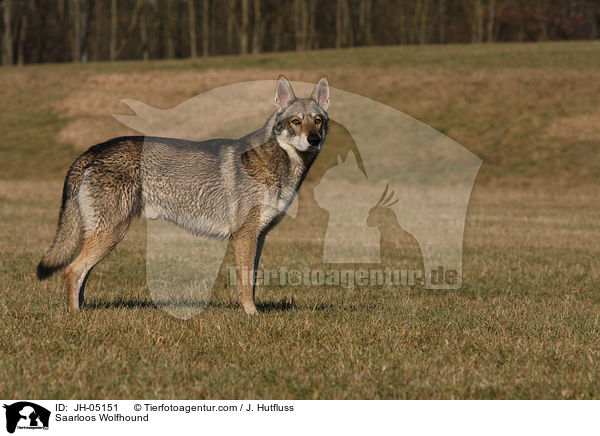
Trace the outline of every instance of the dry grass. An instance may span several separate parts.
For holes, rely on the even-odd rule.
[[[0,305],[2,372],[11,375],[0,388],[2,397],[87,398],[277,398],[597,398],[600,321],[598,290],[600,265],[595,253],[600,242],[600,208],[593,205],[599,191],[552,193],[477,189],[472,199],[465,240],[465,287],[458,291],[425,291],[419,288],[361,287],[351,290],[334,287],[262,287],[257,299],[265,314],[250,320],[235,303],[231,290],[224,285],[226,271],[214,290],[212,302],[203,314],[184,322],[154,307],[145,280],[145,225],[136,224],[124,242],[94,272],[88,284],[88,308],[77,315],[65,311],[61,277],[41,283],[35,281],[32,269],[54,228],[58,183],[32,182],[2,183],[3,221],[11,224],[3,229],[2,278],[5,295]],[[320,250],[317,244],[286,244],[292,220],[287,218],[271,237],[264,251],[263,267],[274,268],[284,265],[300,268]],[[30,195],[38,190],[44,194],[34,199]]]
[[[58,65],[0,69],[0,108],[3,114],[0,168],[0,281],[4,295],[0,301],[0,368],[7,376],[0,385],[1,398],[599,398],[600,264],[597,252],[600,245],[599,160],[594,158],[599,142],[597,132],[600,61],[591,55],[598,50],[598,43],[563,44],[386,48],[187,61],[82,65]],[[131,97],[157,107],[170,107],[206,89],[243,80],[270,79],[283,72],[295,80],[313,81],[325,72],[334,86],[374,98],[415,116],[457,140],[484,159],[470,203],[464,242],[464,287],[457,291],[427,291],[420,288],[366,287],[262,287],[257,294],[263,314],[250,320],[235,303],[232,289],[226,286],[228,252],[210,306],[199,316],[183,322],[154,306],[145,280],[146,225],[138,221],[118,248],[94,270],[87,287],[87,309],[77,314],[67,313],[61,276],[41,283],[34,278],[34,267],[54,234],[63,174],[84,145],[128,131],[108,114],[129,112],[118,100]],[[269,238],[264,251],[263,268],[317,266],[323,243],[314,230],[322,228],[328,217],[314,207],[301,213],[309,219],[285,219]],[[335,127],[330,153],[322,155],[321,166],[331,165],[345,139],[343,128]]]

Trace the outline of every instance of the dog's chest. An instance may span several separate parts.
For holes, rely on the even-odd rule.
[[[265,194],[263,203],[261,205],[261,213],[260,218],[261,226],[265,226],[281,214],[285,212],[293,200],[296,193],[295,189],[286,187],[282,189],[274,188],[269,189],[269,192]]]
[[[297,189],[303,173],[303,169],[300,163],[292,162],[290,173],[282,187],[267,187],[264,194],[262,203],[260,206],[260,226],[261,230],[283,215],[289,207],[297,193]]]

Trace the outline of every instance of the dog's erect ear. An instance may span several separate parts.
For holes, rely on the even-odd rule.
[[[316,85],[311,96],[312,99],[316,101],[316,102],[323,110],[327,110],[329,106],[330,102],[329,95],[329,86],[327,78],[323,76]]]
[[[275,103],[278,111],[281,111],[288,107],[290,103],[296,99],[296,98],[291,85],[287,79],[281,74],[278,79],[276,90]]]

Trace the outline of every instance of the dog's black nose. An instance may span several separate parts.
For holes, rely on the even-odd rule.
[[[312,146],[314,147],[318,145],[319,144],[321,139],[319,135],[312,133],[310,133],[307,138],[308,143]]]

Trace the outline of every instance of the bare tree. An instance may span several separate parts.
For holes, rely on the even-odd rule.
[[[25,3],[25,7],[21,14],[19,30],[19,40],[17,52],[17,65],[24,65],[24,48],[26,39],[28,19],[29,8],[28,3]]]
[[[86,62],[88,61],[91,49],[92,39],[92,24],[94,15],[92,11],[93,1],[87,0],[80,0],[82,5],[81,10],[81,42],[80,47],[81,57],[81,61]],[[32,5],[35,0],[31,0]]]
[[[253,36],[252,49],[253,54],[257,54],[261,52],[262,40],[261,36],[262,32],[261,25],[261,0],[254,0],[254,7],[253,9],[254,15]]]
[[[125,48],[129,39],[133,33],[136,28],[138,19],[143,5],[144,0],[137,0],[132,12],[128,26],[116,50],[115,54],[115,58],[119,58],[121,53]]]
[[[422,7],[420,12],[419,29],[419,43],[422,45],[427,43],[427,28],[428,16],[429,0],[423,0]]]
[[[203,0],[202,30],[202,55],[205,57],[209,55],[210,37],[210,21],[209,16],[210,4],[209,0]]]
[[[368,45],[372,43],[371,17],[372,9],[372,0],[361,0],[359,8],[359,25],[361,32],[361,43]]]
[[[540,20],[539,26],[540,28],[540,35],[539,39],[543,41],[548,40],[548,29],[547,24],[544,20]],[[544,0],[536,0],[536,14],[538,17],[543,15],[547,5],[546,5]],[[582,6],[586,3],[582,2]]]
[[[188,0],[188,9],[189,29],[190,51],[190,58],[197,58],[197,51],[196,30],[196,22],[195,20],[196,16],[195,9],[194,0]]]
[[[488,6],[488,10],[487,33],[487,42],[491,43],[495,41],[494,34],[495,15],[496,9],[496,0],[490,0]]]
[[[588,17],[590,24],[590,38],[593,39],[598,39],[598,21],[597,17],[600,13],[600,8],[596,7],[596,12],[591,6],[588,10]]]
[[[94,10],[92,19],[94,26],[93,35],[93,39],[91,53],[91,58],[94,62],[100,60],[100,45],[102,29],[102,12],[101,7],[102,3],[98,0],[94,0],[93,3]]]
[[[174,30],[174,23],[173,2],[170,0],[165,0],[164,4],[166,20],[165,26],[166,40],[166,50],[167,58],[172,59],[175,55],[175,45],[173,32]]]
[[[249,20],[248,13],[249,15],[248,4],[248,0],[241,0],[241,17],[240,40],[240,54],[248,54],[248,28]]]
[[[446,0],[439,0],[439,6],[438,10],[439,14],[439,42],[443,45],[446,41],[446,11],[445,4]]]
[[[110,44],[110,60],[115,62],[116,58],[116,47],[118,16],[117,4],[117,0],[111,0],[111,21]]]
[[[517,15],[517,35],[516,37],[517,41],[525,41],[526,37],[526,25],[524,16],[523,12]],[[524,11],[526,8],[527,2],[523,0],[516,0],[516,4],[521,11]]]
[[[294,0],[294,11],[293,15],[294,19],[295,37],[295,49],[298,51],[304,50],[305,48],[304,44],[305,40],[303,21],[303,0]]]
[[[308,49],[314,49],[318,48],[318,43],[316,25],[316,10],[317,12],[316,4],[316,0],[310,0],[309,13],[309,19],[308,42]]]
[[[367,0],[366,3],[366,23],[365,30],[366,36],[365,34],[366,43],[370,45],[371,44],[373,43],[372,28],[372,2],[371,0]]]
[[[353,45],[353,32],[352,25],[348,3],[348,0],[337,0],[336,17],[336,48]]]
[[[71,26],[71,50],[72,58],[73,62],[80,62],[81,58],[81,21],[80,0],[71,0],[70,4]]]
[[[140,11],[140,39],[141,43],[142,59],[145,61],[149,60],[149,45],[148,41],[147,18],[148,20],[147,13],[147,5],[145,0],[142,0],[143,5]]]
[[[479,43],[483,41],[483,8],[481,0],[472,0],[473,10],[471,29],[471,39],[473,43]]]
[[[308,0],[302,0],[301,15],[302,19],[301,23],[302,29],[302,36],[303,42],[302,44],[305,50],[310,49],[309,42],[309,9]]]
[[[343,3],[347,0],[337,0],[336,5],[336,37],[335,44],[336,48],[341,48],[343,43],[343,25],[342,21],[343,7]]]
[[[343,44],[349,46],[353,46],[354,44],[353,29],[350,11],[348,0],[344,0],[343,5],[342,13],[343,35]]]
[[[12,0],[4,0],[3,16],[4,28],[4,59],[3,63],[9,65],[13,64],[13,49],[12,24]]]
[[[407,13],[405,9],[405,5],[403,0],[398,0],[398,28],[399,40],[400,44],[406,44],[408,41],[408,35],[406,23],[407,19]]]
[[[234,52],[234,28],[236,21],[236,0],[229,0],[229,3],[227,19],[227,52],[230,54]]]

